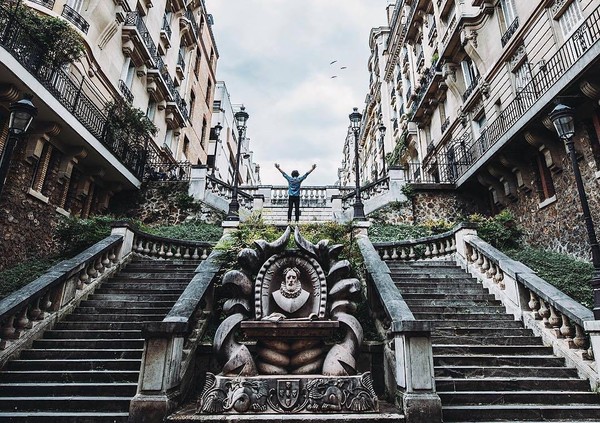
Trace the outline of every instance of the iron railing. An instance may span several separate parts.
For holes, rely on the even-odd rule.
[[[133,102],[134,96],[133,94],[127,85],[123,80],[119,80],[118,85],[118,87],[125,100],[130,104],[134,103]]]
[[[180,51],[178,54],[177,66],[179,66],[180,67],[182,72],[185,72],[185,61],[183,56]]]
[[[70,21],[73,25],[79,29],[84,33],[87,34],[90,25],[77,11],[68,5],[64,5],[63,11],[61,15],[63,17]]]
[[[161,30],[165,32],[167,36],[167,39],[170,39],[172,34],[172,31],[166,15],[164,15],[163,18],[163,22]]]
[[[462,97],[464,102],[468,101],[467,100],[479,84],[480,78],[480,76],[476,76],[478,77],[473,78],[470,84],[465,91]]]
[[[438,70],[435,66],[431,66],[425,75],[425,79],[421,85],[421,89],[418,94],[417,98],[412,105],[411,110],[413,115],[418,109],[421,105],[423,101],[425,96],[428,92],[431,85],[435,77],[438,72]]]
[[[54,6],[55,0],[30,0],[34,3],[36,3],[45,7],[51,10],[52,10]]]
[[[584,54],[594,44],[600,40],[600,8],[596,8],[575,32],[546,63],[545,67],[532,77],[530,82],[523,87],[522,92],[527,93],[534,93],[538,95],[518,95],[514,100],[507,104],[505,108],[495,120],[489,123],[483,135],[473,141],[469,128],[455,140],[446,150],[452,149],[456,152],[454,165],[456,171],[455,180],[463,175],[480,157],[509,131],[538,101]],[[459,150],[454,147],[460,145]]]
[[[455,179],[453,176],[455,174],[453,165],[445,163],[438,163],[431,166],[431,169],[426,170],[421,163],[408,163],[404,165],[404,176],[407,183],[428,183],[432,184],[447,183],[453,183]]]
[[[501,38],[501,43],[502,47],[504,47],[517,30],[519,26],[519,23],[518,16],[511,24]]]
[[[20,24],[10,12],[0,6],[0,41],[0,45],[16,59],[38,81],[97,139],[127,168],[137,177],[141,179],[143,172],[147,139],[132,145],[121,139],[115,139],[114,134],[108,130],[107,100],[94,94],[98,90],[83,78],[78,82],[73,75],[65,70],[60,66],[52,63],[52,53],[43,48],[32,39],[27,29]]]
[[[450,119],[448,116],[442,124],[441,127],[441,133],[443,134],[450,125]]]
[[[148,51],[150,57],[154,59],[158,56],[158,50],[143,20],[141,15],[137,12],[128,12],[125,19],[124,26],[133,26],[136,28],[140,38],[143,43]]]
[[[178,182],[183,181],[189,181],[191,174],[191,163],[186,161],[176,163],[150,159],[147,164],[144,176],[144,181]]]
[[[196,20],[196,18],[193,13],[190,9],[186,9],[185,14],[185,18],[190,21],[194,34],[196,38],[199,37],[200,32]]]

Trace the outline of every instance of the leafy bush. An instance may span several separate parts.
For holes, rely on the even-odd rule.
[[[529,247],[518,249],[514,249],[506,250],[505,253],[514,259],[522,262],[533,270],[537,272],[539,276],[586,307],[591,308],[593,304],[593,294],[590,282],[593,272],[593,267],[591,263],[575,259],[569,256],[560,253]]]
[[[36,279],[38,277],[47,272],[48,268],[62,260],[59,258],[48,258],[46,259],[32,259],[7,269],[0,271],[0,298],[2,298],[17,290]]]
[[[162,237],[185,240],[192,240],[208,242],[216,242],[222,237],[222,229],[220,226],[206,223],[191,222],[177,225],[167,226],[147,227],[144,231]]]
[[[421,238],[432,234],[431,229],[422,226],[408,225],[393,225],[376,223],[369,228],[369,237],[372,242],[389,242],[398,241]]]
[[[522,230],[518,227],[514,217],[510,211],[505,210],[492,217],[485,217],[479,214],[473,214],[468,217],[468,221],[478,225],[477,231],[479,237],[494,246],[500,249],[515,248],[519,246],[523,234]]]
[[[60,221],[57,230],[57,234],[58,240],[62,246],[62,256],[67,257],[71,257],[77,254],[110,235],[111,231],[111,223],[116,219],[111,216],[96,216],[86,219],[82,219],[74,217],[65,218]]]

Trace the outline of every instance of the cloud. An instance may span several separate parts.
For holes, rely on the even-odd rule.
[[[272,164],[278,161],[286,171],[296,168],[302,172],[307,170],[313,162],[319,166],[306,182],[310,184],[334,184],[337,179],[337,169],[341,165],[343,145],[348,124],[348,115],[354,107],[362,108],[368,89],[367,61],[370,53],[368,39],[371,28],[386,25],[385,8],[388,0],[305,0],[301,2],[286,0],[206,0],[207,10],[214,16],[215,24],[213,30],[220,55],[217,67],[217,79],[226,81],[233,103],[245,103],[249,113],[248,134],[256,163],[261,164],[261,177],[263,184],[284,184],[282,178]]]

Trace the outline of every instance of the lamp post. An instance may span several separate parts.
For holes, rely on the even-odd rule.
[[[382,121],[380,116],[378,129],[380,134],[380,145],[382,157],[382,176],[386,176],[386,167],[385,162],[386,158],[385,153],[385,144],[384,140],[385,138],[386,128]]]
[[[237,198],[238,196],[238,180],[241,146],[245,132],[246,127],[246,123],[249,117],[248,113],[245,111],[245,107],[243,105],[240,110],[234,116],[238,131],[238,137],[236,159],[236,165],[234,171],[233,187],[232,198],[229,205],[228,213],[225,220],[228,221],[239,221],[239,203]]]
[[[37,113],[37,109],[31,101],[31,97],[26,97],[10,105],[9,130],[8,138],[0,159],[0,195],[1,195],[7,176],[13,151],[17,142],[24,134],[28,129]]]
[[[217,153],[218,145],[220,141],[219,137],[222,129],[222,126],[219,121],[216,126],[213,129],[216,138],[215,143],[213,161],[212,172],[211,172],[213,177],[214,176],[216,167]]]
[[[358,146],[362,115],[358,112],[358,108],[353,108],[353,112],[349,116],[350,121],[355,140],[354,146],[355,172],[355,181],[356,185],[355,190],[355,196],[353,220],[366,220],[364,212],[364,206],[361,199],[360,186],[359,163],[359,150]]]
[[[574,110],[570,107],[562,104],[558,104],[549,115],[559,136],[564,142],[567,148],[570,159],[572,165],[584,218],[592,255],[592,263],[594,267],[594,272],[591,281],[594,298],[594,305],[593,312],[596,320],[600,320],[600,248],[597,239],[583,182],[574,147],[574,142],[573,138],[575,133],[574,116]]]

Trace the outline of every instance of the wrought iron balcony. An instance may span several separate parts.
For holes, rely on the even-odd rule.
[[[76,10],[65,4],[61,16],[65,18],[84,33],[87,34],[90,25]]]
[[[123,80],[119,80],[118,85],[118,87],[120,91],[127,103],[132,104],[134,98],[133,94],[127,85]]]
[[[470,84],[465,91],[462,96],[464,102],[468,101],[467,100],[479,84],[480,79],[479,75],[472,80]]]
[[[501,38],[501,43],[502,47],[504,47],[517,30],[519,26],[519,22],[518,18],[515,18],[515,19],[508,28]]]
[[[435,66],[431,66],[424,76],[424,79],[421,85],[421,88],[418,94],[416,99],[413,103],[411,109],[411,113],[413,117],[418,117],[421,115],[418,113],[425,103],[425,100],[432,91],[434,81],[436,76],[441,76],[441,72]]]
[[[163,31],[164,33],[164,37],[167,41],[170,40],[172,33],[171,27],[170,26],[166,15],[163,16],[163,21],[161,31],[161,36],[163,36]]]
[[[434,20],[429,31],[428,36],[428,40],[431,46],[431,43],[434,37],[437,36],[437,26],[435,21]]]
[[[443,135],[450,125],[450,119],[448,116],[442,124],[441,127],[441,132]]]
[[[158,50],[141,16],[138,12],[128,12],[123,27],[123,36],[126,38],[131,39],[134,43],[139,48],[137,53],[144,62],[153,65],[151,63],[156,56],[158,56]]]
[[[55,0],[30,0],[34,3],[36,3],[45,7],[51,10],[52,10],[54,6]]]
[[[460,136],[449,144],[462,146],[457,152],[453,146],[452,176],[457,179],[463,175],[491,148],[500,141],[508,142],[507,133],[511,130],[522,128],[528,123],[523,117],[534,109],[540,111],[548,102],[548,98],[544,98],[551,88],[554,89],[566,73],[575,67],[578,61],[583,58],[591,46],[600,42],[600,8],[596,8],[574,33],[546,63],[545,67],[534,75],[529,83],[522,88],[521,93],[533,93],[537,95],[519,95],[505,107],[496,119],[490,122],[482,136],[474,140],[471,135],[470,129],[465,130]],[[438,156],[438,161],[445,162],[450,149],[446,149],[446,151]],[[566,80],[562,82],[565,88],[570,81]]]
[[[177,69],[176,70],[180,77],[182,79],[185,73],[185,61],[183,56],[180,51],[178,54],[177,67]]]
[[[196,19],[191,9],[186,9],[185,14],[185,16],[190,22],[196,38],[199,37],[200,32]]]

